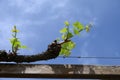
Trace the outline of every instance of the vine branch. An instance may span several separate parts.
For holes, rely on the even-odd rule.
[[[12,53],[8,53],[4,50],[0,50],[0,61],[5,62],[14,62],[18,63],[25,62],[32,62],[44,60],[47,60],[56,58],[58,56],[61,49],[61,45],[58,43],[57,43],[56,39],[54,42],[49,45],[48,44],[48,49],[44,52],[33,55],[14,55],[14,53],[10,52]]]
[[[14,62],[18,63],[25,62],[33,62],[37,61],[46,60],[53,59],[59,56],[60,55],[69,56],[71,54],[71,50],[75,47],[75,43],[70,39],[72,38],[76,35],[79,35],[81,31],[86,30],[86,32],[89,32],[91,26],[92,26],[91,24],[84,26],[79,22],[77,21],[73,23],[73,27],[71,31],[69,28],[70,25],[68,21],[65,21],[65,26],[64,28],[60,30],[60,32],[62,35],[61,40],[62,38],[62,42],[56,41],[58,40],[53,41],[49,46],[48,44],[48,49],[44,52],[33,55],[18,55],[17,53],[19,49],[24,49],[28,47],[26,46],[21,44],[20,40],[17,37],[17,32],[18,34],[19,30],[18,31],[15,25],[13,29],[12,30],[12,34],[13,32],[12,36],[13,36],[10,40],[10,42],[12,46],[12,52],[8,51],[10,52],[6,52],[5,50],[0,50],[0,61],[5,62]]]

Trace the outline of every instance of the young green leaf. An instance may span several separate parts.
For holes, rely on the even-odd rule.
[[[75,35],[79,35],[80,33],[78,29],[74,28],[73,27],[73,31]]]
[[[21,42],[17,40],[16,40],[14,45],[21,45]]]
[[[74,48],[75,47],[75,43],[71,41],[66,43],[68,49],[70,50]]]
[[[67,32],[67,28],[65,27],[59,31],[61,32],[59,33],[66,33]]]
[[[64,56],[68,56],[72,53],[71,52],[70,50],[64,50],[64,54],[65,52]]]
[[[21,48],[26,49],[27,47],[28,46],[22,45]]]
[[[13,44],[13,43],[15,39],[16,38],[12,38],[10,39],[9,39],[11,44]]]
[[[69,26],[70,25],[68,21],[66,21],[64,22],[65,26]]]
[[[87,33],[88,32],[90,31],[90,27],[87,25],[85,29]]]
[[[91,27],[94,25],[91,23],[89,24],[85,27],[86,32],[89,32]]]
[[[64,49],[62,47],[60,54],[60,55],[69,56],[71,52],[70,50]]]
[[[10,39],[10,42],[12,46],[12,52],[16,54],[19,49],[24,48],[24,49],[27,48],[26,46],[22,45],[20,41],[17,37],[17,32],[18,34],[19,30],[18,31],[15,25],[12,30],[12,34],[13,32],[12,37],[14,37]]]
[[[62,48],[67,49],[68,45],[68,42],[67,42],[63,44],[62,43]]]
[[[67,36],[66,34],[63,34],[62,37],[63,40],[66,40]]]
[[[69,39],[73,37],[73,35],[70,31],[67,35],[68,40]]]
[[[77,21],[78,22],[73,23],[73,26],[80,31],[81,31],[85,28],[84,27],[81,23]]]
[[[71,41],[70,47],[71,49],[75,48],[76,44],[75,43]]]
[[[69,42],[65,42],[67,43],[62,44],[62,49],[61,47],[60,55],[69,56],[71,52],[71,50],[75,47],[75,43],[71,41]]]
[[[12,32],[18,33],[20,31],[16,29],[16,26],[14,26],[14,29],[13,27]]]
[[[67,21],[64,22],[65,25],[65,28],[63,28],[62,30],[60,30],[60,33],[62,33],[62,40],[65,41],[61,43],[61,51],[60,51],[60,55],[69,56],[71,54],[71,51],[75,47],[75,43],[73,41],[71,41],[71,38],[74,37],[75,35],[79,35],[81,31],[86,30],[87,32],[89,32],[91,26],[91,24],[87,25],[85,28],[80,22],[77,21],[73,23],[73,28],[72,29],[73,30],[73,34],[69,28],[70,25],[69,22]],[[73,35],[74,34],[74,35]]]

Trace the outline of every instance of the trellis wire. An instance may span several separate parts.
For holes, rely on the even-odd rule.
[[[102,57],[90,56],[67,56],[69,57],[65,56],[60,56],[57,58],[83,58],[96,59],[120,59],[120,57]]]

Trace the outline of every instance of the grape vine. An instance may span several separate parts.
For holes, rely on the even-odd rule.
[[[26,46],[21,44],[20,40],[19,39],[18,37],[17,39],[17,33],[20,31],[18,30],[17,29],[15,25],[11,31],[12,33],[12,39],[11,37],[10,42],[12,46],[12,53],[16,55],[18,50],[20,49],[24,49],[28,47]]]
[[[87,32],[89,32],[92,25],[93,24],[89,24],[85,26],[81,23],[77,21],[72,24],[72,26],[74,27],[70,28],[70,23],[67,21],[64,22],[65,27],[60,30],[61,35],[62,34],[61,38],[59,38],[55,40],[50,44],[48,46],[47,50],[44,52],[33,55],[20,55],[16,54],[19,52],[17,51],[21,49],[25,49],[28,47],[24,45],[22,45],[20,40],[17,36],[17,35],[19,31],[16,26],[13,27],[12,32],[12,39],[11,37],[10,41],[12,48],[12,50],[8,52],[7,52],[4,50],[0,50],[0,61],[11,62],[18,62],[16,63],[23,62],[32,62],[42,60],[47,60],[55,58],[59,56],[59,55],[68,56],[71,54],[71,50],[76,46],[75,42],[72,41],[72,38],[77,35],[80,35],[81,32],[85,30]]]
[[[85,26],[81,23],[77,21],[72,24],[73,27],[71,31],[70,28],[70,23],[67,21],[64,22],[65,26],[64,28],[60,30],[61,35],[62,33],[62,37],[61,37],[63,42],[61,43],[60,43],[62,47],[60,53],[60,55],[67,56],[69,56],[71,54],[71,50],[76,47],[74,46],[76,45],[75,42],[74,42],[70,39],[77,35],[81,35],[79,34],[84,30],[86,30],[86,32],[89,32],[91,27],[92,27],[92,24],[89,24]]]

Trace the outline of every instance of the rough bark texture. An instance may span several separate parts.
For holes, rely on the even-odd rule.
[[[32,55],[16,55],[12,53],[8,53],[4,50],[0,50],[0,61],[3,62],[18,62],[16,63],[25,62],[31,62],[43,60],[47,60],[56,58],[58,56],[61,49],[61,45],[59,44],[58,44],[55,40],[52,44],[48,45],[48,49],[44,52],[38,54]]]

